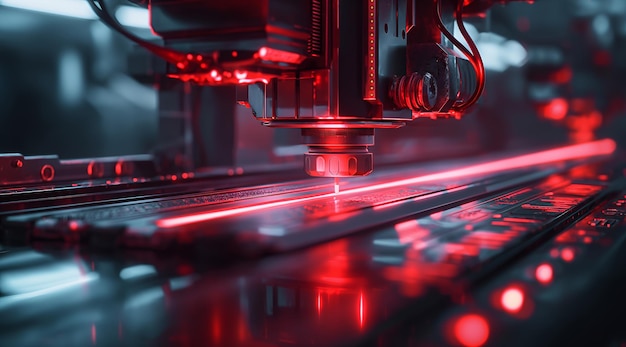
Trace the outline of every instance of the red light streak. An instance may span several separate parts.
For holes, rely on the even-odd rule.
[[[217,310],[214,310],[211,315],[211,331],[212,337],[214,342],[220,342],[222,338],[222,324],[220,314]]]
[[[97,340],[97,336],[95,324],[92,324],[91,327],[91,338],[92,344],[94,344],[95,345]]]
[[[459,343],[467,347],[475,347],[484,345],[486,343],[489,336],[489,326],[485,318],[476,314],[468,314],[459,318],[454,325],[454,334]]]
[[[551,265],[549,264],[542,264],[537,267],[535,271],[535,277],[537,281],[543,284],[547,284],[551,282],[553,278],[553,269]]]
[[[318,292],[317,297],[317,307],[318,317],[321,313],[322,305],[321,295],[322,294]]]
[[[363,293],[361,292],[359,296],[359,323],[361,328],[363,327],[364,321],[364,308],[363,297]]]
[[[511,287],[503,291],[500,301],[503,309],[511,313],[516,313],[520,311],[524,303],[524,294],[519,288]]]
[[[243,214],[263,210],[284,206],[293,205],[316,200],[347,195],[370,193],[380,190],[393,188],[440,180],[451,179],[491,173],[568,160],[611,154],[616,148],[615,142],[610,139],[605,139],[587,143],[572,145],[484,163],[446,171],[383,183],[375,184],[341,191],[336,194],[334,192],[325,194],[257,204],[252,206],[236,207],[223,210],[205,212],[184,216],[161,219],[156,221],[157,227],[168,228]]]

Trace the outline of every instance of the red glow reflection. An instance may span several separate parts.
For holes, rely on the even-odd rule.
[[[472,347],[481,346],[486,343],[489,336],[489,325],[485,318],[477,314],[468,314],[459,318],[454,325],[454,334],[459,343],[467,347]]]
[[[539,283],[547,284],[551,282],[553,278],[553,269],[551,265],[549,264],[541,264],[536,268],[535,273],[535,277]]]
[[[292,205],[322,199],[348,195],[370,193],[381,190],[439,180],[444,180],[503,171],[567,160],[610,154],[616,149],[616,143],[610,139],[605,139],[587,143],[567,146],[554,149],[494,161],[441,172],[414,177],[390,182],[376,184],[342,191],[337,194],[333,192],[321,195],[290,199],[259,204],[252,206],[238,207],[222,210],[206,212],[191,215],[161,219],[156,222],[158,227],[167,228],[232,216],[278,207]]]
[[[97,336],[95,324],[92,324],[91,327],[91,338],[92,344],[94,344],[95,345],[97,340]]]
[[[364,321],[364,307],[363,298],[363,294],[362,291],[359,295],[359,323],[361,328],[363,327]]]
[[[394,227],[398,235],[399,240],[401,244],[407,244],[423,238],[430,234],[430,229],[420,226],[417,220],[410,220],[395,224]]]
[[[501,297],[500,302],[503,308],[507,311],[511,313],[516,313],[521,310],[524,303],[524,294],[519,288],[511,287],[503,291]]]
[[[321,313],[322,305],[321,293],[319,292],[318,292],[317,297],[317,307],[318,317]]]

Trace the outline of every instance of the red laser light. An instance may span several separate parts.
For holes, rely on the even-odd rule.
[[[616,148],[615,142],[609,138],[586,143],[566,146],[558,148],[484,163],[451,170],[394,181],[345,190],[337,193],[331,193],[264,203],[252,206],[238,207],[222,210],[205,212],[184,216],[161,219],[156,222],[157,226],[164,228],[168,228],[237,215],[284,206],[297,204],[327,198],[356,194],[372,193],[380,190],[440,180],[451,179],[510,170],[568,160],[611,154]]]

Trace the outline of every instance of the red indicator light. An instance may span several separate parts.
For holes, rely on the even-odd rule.
[[[77,231],[81,228],[81,224],[80,222],[75,220],[72,220],[68,222],[68,226],[69,230],[73,231]]]
[[[574,258],[574,251],[570,248],[566,248],[561,251],[561,258],[566,262],[571,262]]]
[[[475,314],[468,314],[459,318],[454,325],[454,334],[459,343],[467,347],[475,347],[484,345],[486,343],[489,336],[489,326],[486,320],[482,316]]]
[[[524,303],[524,293],[518,288],[509,288],[504,290],[501,296],[500,302],[504,310],[505,310],[511,313],[516,313],[521,310]]]
[[[537,267],[535,271],[535,277],[537,281],[543,284],[547,284],[551,282],[553,278],[553,269],[551,265],[549,264],[542,264]]]
[[[563,98],[558,98],[551,100],[548,104],[544,106],[542,110],[543,116],[547,119],[554,120],[558,121],[564,119],[567,114],[569,107],[568,101]]]
[[[156,222],[159,227],[167,228],[232,216],[262,210],[307,202],[320,199],[331,198],[347,195],[372,193],[381,190],[434,181],[450,179],[497,172],[562,161],[609,154],[613,153],[617,144],[611,139],[604,139],[586,143],[573,145],[484,163],[451,170],[383,183],[357,188],[344,190],[337,193],[332,192],[327,194],[263,203],[251,206],[239,207],[223,210],[204,212],[191,215],[161,219]]]

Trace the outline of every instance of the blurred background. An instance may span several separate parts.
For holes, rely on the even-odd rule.
[[[57,154],[62,158],[72,158],[143,153],[149,152],[154,145],[157,128],[157,93],[152,86],[139,83],[128,75],[128,54],[132,48],[129,42],[96,19],[87,2],[80,0],[1,0],[0,5],[0,152],[19,152],[26,155]],[[146,37],[150,36],[147,11],[124,1],[124,6],[117,9],[117,18],[135,32]]]

